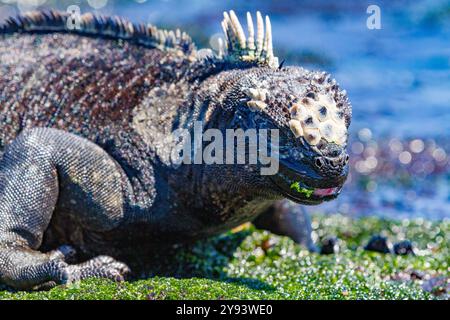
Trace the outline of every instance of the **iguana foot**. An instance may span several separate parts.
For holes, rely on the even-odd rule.
[[[68,265],[65,269],[65,276],[64,283],[72,283],[83,279],[90,278],[105,278],[110,279],[116,281],[124,281],[125,276],[130,273],[129,267],[125,264],[114,259],[114,258],[107,256],[99,256],[80,264],[72,265]]]
[[[125,276],[131,271],[126,264],[120,262],[109,256],[99,256],[80,264],[66,264],[70,261],[76,256],[76,250],[72,247],[68,245],[64,245],[49,253],[49,260],[59,260],[66,263],[60,265],[64,270],[62,282],[65,283],[72,283],[87,278],[107,278],[116,281],[123,281]]]
[[[283,200],[276,203],[266,212],[262,214],[253,221],[256,227],[267,230],[279,235],[288,236],[296,242],[306,247],[311,252],[320,252],[312,237],[312,229],[309,215],[303,207],[295,204],[288,200]]]
[[[48,289],[60,284],[68,284],[88,278],[107,278],[116,281],[123,281],[125,276],[130,272],[128,266],[108,256],[99,256],[79,264],[69,264],[64,260],[70,257],[75,252],[70,246],[63,246],[56,250],[48,253],[43,253],[25,248],[0,248],[0,279],[7,284],[18,289]]]

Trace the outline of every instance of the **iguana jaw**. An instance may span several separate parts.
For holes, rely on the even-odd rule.
[[[311,205],[320,204],[321,202],[335,199],[340,193],[347,176],[347,171],[337,178],[330,178],[307,175],[308,171],[295,170],[280,163],[280,170],[278,174],[270,177],[277,190],[285,197],[296,202]]]
[[[312,205],[319,204],[325,201],[329,201],[335,199],[339,194],[341,190],[341,186],[330,188],[317,188],[311,187],[306,185],[300,181],[295,181],[291,180],[285,176],[278,175],[276,179],[272,178],[272,180],[277,188],[281,193],[285,197],[295,202],[300,203]],[[277,179],[279,178],[283,180]]]

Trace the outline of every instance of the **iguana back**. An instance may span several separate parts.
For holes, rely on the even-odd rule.
[[[30,14],[19,21],[10,20],[0,32],[0,93],[0,150],[25,128],[38,127],[51,127],[79,134],[101,145],[120,139],[135,143],[140,140],[133,129],[133,118],[142,110],[152,110],[154,130],[161,133],[170,130],[179,103],[163,104],[168,108],[161,108],[160,100],[167,96],[170,83],[178,82],[191,63],[189,57],[195,48],[186,35],[172,33],[173,43],[160,43],[157,36],[161,31],[153,27],[133,26],[124,20],[112,18],[98,18],[88,15],[82,17],[82,29],[72,31],[67,29],[65,22],[67,17],[56,12]],[[177,93],[180,102],[188,92],[180,92],[181,88]],[[123,29],[125,25],[129,26],[127,30]]]

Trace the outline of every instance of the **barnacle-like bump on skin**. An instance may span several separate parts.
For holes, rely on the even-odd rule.
[[[305,119],[303,119],[302,123],[302,127],[305,128],[318,128],[319,124],[317,120],[314,115],[310,113]]]
[[[318,120],[322,122],[326,121],[329,117],[329,112],[327,107],[323,105],[317,104],[314,106],[316,117],[317,115]]]
[[[330,119],[330,121],[322,122],[319,125],[319,130],[324,139],[328,141],[333,141],[334,127],[333,123]]]
[[[342,127],[340,126],[335,129],[337,129],[334,135],[335,139],[334,137],[336,143],[341,145],[345,143],[347,139],[347,131],[345,127]]]
[[[252,99],[247,102],[247,106],[253,111],[263,110],[268,106],[265,102],[267,95],[268,91],[266,89],[258,88],[249,88],[245,91],[250,99]]]
[[[248,88],[247,91],[248,96],[253,100],[265,101],[267,96],[268,91],[266,89],[258,88]]]
[[[347,131],[344,118],[342,114],[333,99],[326,95],[308,92],[305,97],[292,104],[290,108],[291,121],[295,121],[289,123],[290,128],[296,138],[303,136],[308,143],[313,146],[318,144],[322,137],[327,141],[342,145],[346,142],[347,136]],[[298,129],[300,124],[301,130]]]
[[[232,10],[228,12],[224,12],[224,18],[221,24],[225,37],[225,50],[219,49],[218,56],[233,61],[237,61],[253,63],[260,65],[266,65],[275,69],[279,67],[278,58],[273,54],[272,33],[271,23],[268,16],[265,17],[265,24],[260,12],[256,12],[256,42],[255,39],[255,31],[251,14],[247,11],[247,23],[248,37],[246,37],[242,26],[234,11]]]
[[[299,105],[294,103],[294,105],[293,103],[289,109],[289,113],[290,111],[291,118],[296,118],[298,115],[300,111],[300,109]]]
[[[319,129],[316,127],[303,127],[304,133],[304,137],[307,142],[311,145],[313,146],[318,144],[321,139],[321,135]]]
[[[303,130],[300,121],[296,120],[297,119],[293,119],[289,121],[289,125],[291,130],[296,138],[303,136]]]
[[[247,102],[247,106],[253,111],[259,111],[264,110],[267,106],[267,104],[261,101],[255,100],[251,100]]]

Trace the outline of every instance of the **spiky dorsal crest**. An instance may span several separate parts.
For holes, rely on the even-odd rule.
[[[265,24],[260,11],[256,12],[256,40],[255,37],[255,31],[253,21],[251,14],[247,11],[247,24],[248,34],[246,38],[242,25],[233,10],[224,13],[224,18],[222,22],[222,26],[225,37],[225,49],[222,44],[219,44],[219,57],[233,62],[248,63],[250,64],[265,65],[275,69],[279,67],[278,59],[273,52],[271,23],[268,16],[265,17]]]
[[[29,12],[19,16],[8,18],[5,22],[0,24],[0,34],[14,33],[55,32],[61,32],[95,36],[102,36],[121,39],[149,47],[181,53],[193,59],[199,59],[202,50],[198,51],[188,34],[179,30],[174,31],[164,30],[149,24],[136,24],[116,16],[110,17],[87,13],[80,16],[79,27],[75,29],[68,28],[67,20],[72,17],[69,13],[50,10],[44,11]],[[265,16],[265,23],[260,12],[256,12],[256,31],[251,14],[247,11],[247,21],[248,35],[246,36],[241,24],[233,10],[224,13],[224,18],[222,25],[226,41],[219,43],[219,49],[218,58],[224,62],[236,64],[268,66],[272,68],[279,68],[278,59],[273,53],[271,24],[269,17]],[[205,56],[210,57],[209,53]]]
[[[121,39],[135,43],[147,47],[179,52],[188,56],[195,55],[196,49],[194,44],[189,35],[183,32],[178,29],[175,31],[160,29],[150,24],[135,24],[122,18],[115,16],[110,17],[88,13],[79,16],[79,26],[73,29],[69,28],[67,22],[72,17],[69,13],[50,10],[48,11],[41,11],[29,12],[16,17],[11,17],[4,23],[0,25],[0,34],[20,32],[25,33],[44,32],[60,32],[71,33],[94,36],[101,36]]]

